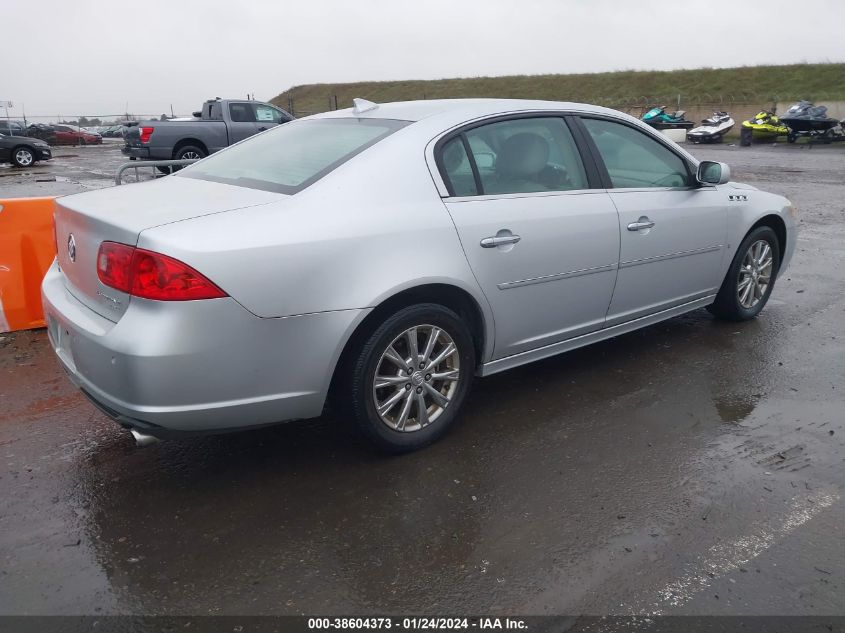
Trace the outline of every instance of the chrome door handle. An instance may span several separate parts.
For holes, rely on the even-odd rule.
[[[641,216],[638,221],[627,224],[627,230],[632,231],[637,231],[651,228],[655,226],[655,222],[651,221],[647,216]]]
[[[507,235],[505,236],[496,236],[483,238],[480,242],[480,245],[484,248],[493,248],[498,246],[518,243],[522,238],[518,235]]]

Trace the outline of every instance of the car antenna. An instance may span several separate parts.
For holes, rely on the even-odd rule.
[[[376,103],[360,98],[353,98],[353,114],[359,114],[376,109],[379,107]]]

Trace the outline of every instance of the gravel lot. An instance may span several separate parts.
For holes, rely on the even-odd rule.
[[[338,429],[343,417],[136,449],[129,435],[97,412],[69,383],[55,361],[42,330],[0,337],[0,614],[500,613],[831,614],[845,614],[845,452],[845,331],[845,147],[767,146],[693,146],[696,156],[729,162],[737,179],[791,197],[803,217],[796,256],[759,319],[739,325],[714,321],[704,309],[626,336],[479,381],[454,432],[426,451],[387,459]],[[54,161],[20,174],[0,168],[2,196],[51,195],[108,185],[121,158],[117,144],[59,150]]]

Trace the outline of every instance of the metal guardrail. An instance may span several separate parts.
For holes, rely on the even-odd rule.
[[[166,174],[157,173],[159,167],[187,166],[197,161],[199,159],[183,159],[179,160],[164,160],[152,161],[140,160],[132,161],[122,164],[118,169],[115,176],[115,185],[119,185],[123,184],[122,177],[123,173],[133,168],[135,172],[136,181],[140,181],[139,173],[139,169],[150,168],[153,170],[153,176],[158,177]]]

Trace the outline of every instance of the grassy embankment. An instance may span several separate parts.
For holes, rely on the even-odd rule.
[[[328,84],[295,85],[271,100],[286,109],[291,98],[297,115],[334,109],[334,95],[339,108],[350,107],[354,96],[381,102],[421,99],[476,97],[528,98],[597,103],[630,111],[655,101],[674,107],[681,94],[681,107],[691,109],[698,105],[706,110],[713,104],[746,104],[756,107],[770,106],[774,102],[804,98],[814,100],[845,100],[845,64],[806,64],[728,68],[712,68],[666,71],[627,71],[587,74],[534,75]]]

